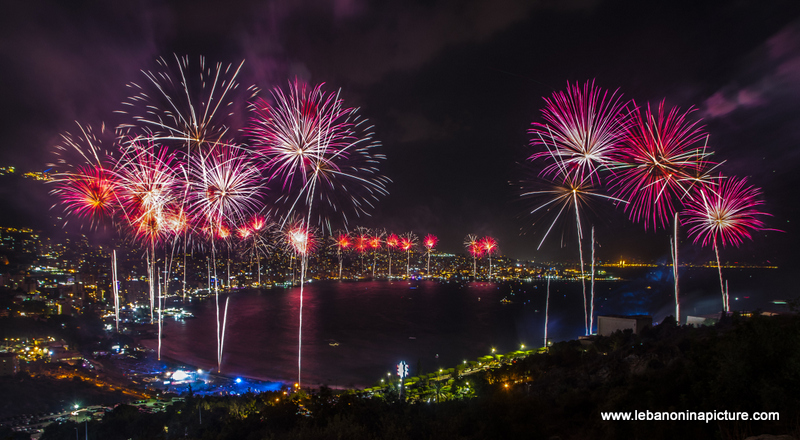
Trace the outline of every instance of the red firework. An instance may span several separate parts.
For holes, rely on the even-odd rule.
[[[424,238],[423,243],[427,249],[429,253],[436,245],[438,241],[438,239],[435,235],[431,234],[429,234]]]
[[[341,251],[346,251],[352,244],[349,235],[345,233],[339,233],[335,239],[337,248]]]
[[[498,246],[496,239],[488,236],[481,239],[476,245],[482,250],[482,254],[486,254],[486,255],[490,256],[497,252]]]
[[[370,245],[369,242],[369,236],[365,234],[360,234],[356,236],[353,246],[354,245],[356,251],[363,254],[368,251]]]
[[[712,153],[706,151],[705,147],[694,147],[706,137],[700,126],[686,118],[693,110],[682,112],[676,107],[666,112],[663,100],[654,115],[649,105],[644,111],[638,109],[632,113],[632,124],[625,137],[622,163],[618,164],[619,170],[615,177],[615,196],[629,202],[625,207],[633,221],[644,223],[645,227],[667,226],[676,209],[676,202],[690,196],[690,190],[696,186],[701,186],[710,182],[709,173],[713,166],[707,159]]]
[[[408,251],[413,248],[414,244],[415,244],[412,239],[411,237],[401,237],[399,245],[400,249],[405,250],[403,251]]]
[[[396,234],[392,233],[386,238],[386,243],[388,248],[398,248],[400,244],[400,239]]]
[[[207,222],[217,223],[221,222],[240,223],[253,212],[258,212],[261,207],[260,195],[263,185],[259,171],[250,159],[246,151],[240,148],[219,145],[207,153],[198,154],[192,157],[192,165],[188,179],[188,202],[194,216]]]

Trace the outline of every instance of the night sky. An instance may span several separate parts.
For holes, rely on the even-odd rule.
[[[530,153],[528,127],[539,119],[543,98],[573,82],[595,79],[600,87],[620,91],[640,104],[666,99],[668,106],[695,107],[710,136],[709,143],[726,174],[745,176],[764,191],[769,226],[784,231],[760,233],[737,249],[725,249],[723,259],[784,264],[797,265],[798,179],[800,123],[800,1],[523,1],[501,0],[371,2],[357,0],[269,2],[265,1],[85,2],[37,1],[6,3],[0,22],[0,82],[1,86],[0,163],[28,170],[43,170],[61,133],[75,129],[75,122],[114,125],[129,82],[144,82],[140,69],[153,70],[157,56],[204,55],[210,62],[245,63],[239,83],[268,90],[296,77],[314,83],[325,82],[327,90],[341,89],[343,99],[370,120],[388,158],[383,170],[393,181],[373,216],[354,224],[440,236],[440,250],[460,253],[466,234],[495,235],[502,253],[516,258],[577,259],[574,241],[567,235],[561,249],[560,230],[539,251],[535,250],[547,225],[532,223],[511,182],[526,178],[525,159]],[[599,208],[585,220],[597,226],[600,259],[665,259],[668,255],[668,234],[645,230],[612,208]],[[7,187],[2,191],[5,222],[42,217],[54,202]],[[682,252],[686,260],[713,260],[712,250],[699,250],[683,237]]]

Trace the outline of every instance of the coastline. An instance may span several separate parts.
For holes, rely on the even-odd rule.
[[[217,372],[214,366],[209,367],[198,363],[192,360],[184,360],[162,353],[161,360],[157,359],[156,354],[158,339],[142,339],[135,342],[146,350],[147,356],[146,361],[149,365],[156,366],[161,370],[170,370],[183,369],[201,372],[197,376],[203,378],[205,382],[211,386],[212,393],[220,392],[225,393],[240,389],[278,390],[291,387],[289,383],[270,379],[226,372]],[[168,390],[169,386],[164,388]]]

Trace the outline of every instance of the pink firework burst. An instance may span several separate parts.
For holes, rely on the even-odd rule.
[[[480,245],[477,236],[470,234],[465,238],[464,245],[467,251],[472,255],[473,259],[473,279],[476,275],[476,264],[477,258],[481,257],[483,253],[483,249]]]
[[[625,136],[623,158],[617,166],[618,172],[614,178],[615,197],[629,201],[625,208],[632,220],[644,223],[646,229],[649,225],[666,227],[677,208],[675,202],[688,198],[693,187],[709,183],[709,172],[715,166],[708,161],[710,154],[705,147],[694,147],[706,137],[700,126],[686,118],[693,110],[682,112],[676,107],[667,112],[663,100],[654,115],[649,104],[643,112],[640,108],[632,113],[632,124]]]
[[[89,219],[93,226],[110,219],[114,216],[118,208],[116,190],[117,192],[117,183],[114,179],[112,174],[100,167],[84,166],[67,173],[62,173],[55,180],[55,187],[52,192],[60,198],[65,212],[83,219]]]
[[[688,234],[693,237],[695,243],[701,242],[703,246],[711,244],[715,246],[718,240],[725,246],[729,244],[738,246],[746,239],[751,239],[751,232],[765,230],[765,225],[761,218],[770,214],[761,211],[757,208],[762,205],[761,192],[758,188],[747,185],[746,178],[730,178],[724,179],[720,175],[720,182],[717,187],[708,186],[699,188],[697,196],[687,202],[684,214],[685,224],[690,226]]]
[[[597,180],[599,171],[619,161],[621,142],[630,123],[627,108],[628,102],[622,100],[622,95],[615,92],[610,93],[595,86],[594,81],[587,81],[581,88],[577,82],[573,86],[568,83],[566,91],[556,92],[549,98],[544,98],[546,105],[541,111],[545,123],[534,123],[529,132],[532,136],[531,145],[545,147],[546,151],[537,152],[530,156],[529,160],[556,158],[557,162],[545,167],[542,171],[543,175],[551,176],[562,172],[561,167],[565,165],[575,180],[586,177],[593,181]]]

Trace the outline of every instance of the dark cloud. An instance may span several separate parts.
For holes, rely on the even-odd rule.
[[[760,46],[746,57],[746,63],[732,81],[722,87],[706,100],[703,109],[703,115],[708,118],[720,118],[739,110],[749,109],[767,108],[788,100],[795,101],[800,95],[800,22],[796,21],[787,26]]]

